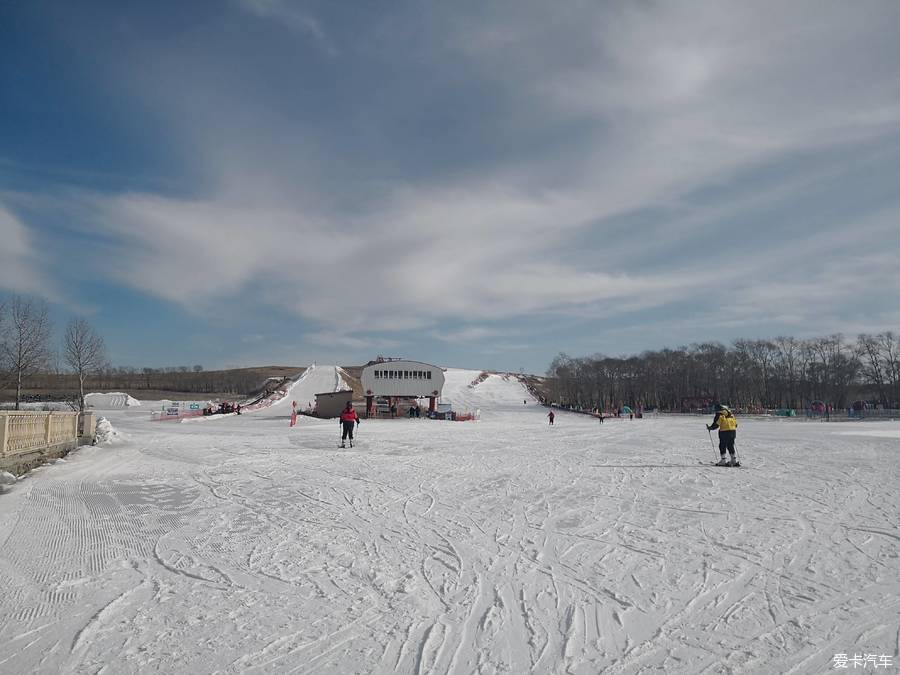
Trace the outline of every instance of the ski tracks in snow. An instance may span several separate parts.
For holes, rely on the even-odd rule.
[[[710,448],[695,419],[610,420],[600,427],[592,418],[560,413],[555,427],[547,428],[544,411],[511,390],[509,409],[497,408],[477,423],[384,420],[363,422],[360,435],[366,449],[338,452],[334,425],[307,420],[289,434],[281,419],[246,416],[210,428],[136,428],[131,438],[146,438],[116,458],[96,454],[37,475],[22,495],[0,564],[0,638],[15,648],[0,656],[0,670],[116,671],[469,673],[724,672],[821,672],[840,651],[894,649],[900,629],[897,500],[884,480],[874,480],[855,450],[807,426],[792,444],[780,438],[786,427],[747,423],[740,428],[746,471],[698,465]],[[830,453],[812,468],[801,459],[812,432]],[[498,401],[505,385],[493,376],[464,395],[476,406],[479,386]],[[881,476],[896,479],[897,458],[883,466]]]

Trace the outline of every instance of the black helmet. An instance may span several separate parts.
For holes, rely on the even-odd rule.
[[[720,411],[725,409],[725,407],[720,403],[716,402],[715,404],[714,402],[714,408],[716,411]]]

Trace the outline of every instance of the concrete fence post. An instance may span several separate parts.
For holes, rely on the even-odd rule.
[[[0,414],[0,457],[6,454],[7,449],[8,427],[9,416],[5,414]]]
[[[44,439],[45,445],[49,446],[50,444],[52,423],[52,413],[47,413],[45,420],[45,428]]]
[[[78,417],[77,432],[77,436],[80,438],[93,438],[96,434],[96,418],[93,411],[80,412]]]

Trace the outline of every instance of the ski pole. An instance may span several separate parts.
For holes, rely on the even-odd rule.
[[[717,461],[719,459],[716,447],[714,442],[711,436],[711,431],[708,427],[708,432],[711,444],[714,451],[714,454]]]

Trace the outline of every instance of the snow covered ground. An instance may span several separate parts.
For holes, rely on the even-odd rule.
[[[701,418],[666,417],[599,422],[586,416],[558,413],[555,427],[517,381],[495,376],[470,389],[478,371],[448,371],[445,395],[458,408],[480,408],[482,421],[461,423],[403,419],[362,421],[358,448],[340,450],[337,422],[305,418],[289,429],[287,411],[274,407],[208,424],[154,424],[140,407],[114,410],[106,415],[126,441],[79,449],[63,463],[39,469],[0,494],[0,673],[214,673],[442,673],[831,672],[835,653],[890,656],[895,673],[900,662],[900,499],[897,488],[900,445],[892,422],[829,424],[805,421],[742,419],[737,436],[744,469],[709,467],[715,456]]]

